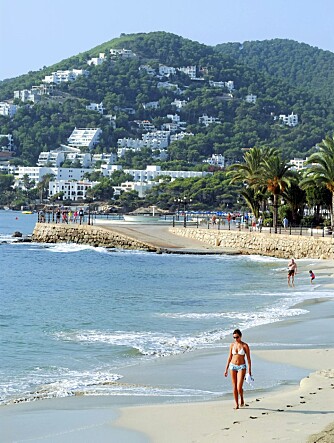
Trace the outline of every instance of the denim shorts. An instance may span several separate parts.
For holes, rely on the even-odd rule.
[[[241,370],[246,370],[246,364],[236,365],[232,363],[229,364],[229,369],[235,371],[239,372],[237,371]]]

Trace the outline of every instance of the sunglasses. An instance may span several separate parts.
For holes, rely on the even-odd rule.
[[[233,336],[234,339],[236,339],[240,338],[240,336]]]

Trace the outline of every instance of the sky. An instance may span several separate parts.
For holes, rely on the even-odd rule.
[[[209,45],[215,45],[220,43],[283,38],[291,39],[334,52],[334,35],[333,28],[334,0],[211,0],[207,1],[199,0],[120,0],[96,0],[89,2],[82,0],[0,0],[0,80],[13,77],[48,66],[117,37],[122,33],[126,34],[143,32],[162,31],[170,32]]]

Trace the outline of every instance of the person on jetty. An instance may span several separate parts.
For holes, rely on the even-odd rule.
[[[234,342],[230,346],[229,351],[229,355],[227,361],[225,372],[225,378],[228,374],[228,369],[230,369],[231,376],[232,382],[233,392],[235,403],[235,409],[239,409],[239,397],[240,399],[240,406],[244,407],[243,384],[247,369],[245,358],[245,356],[247,357],[248,367],[248,373],[251,378],[251,363],[250,350],[248,344],[241,340],[242,336],[241,330],[237,329],[233,331],[233,336]]]
[[[288,286],[290,286],[294,287],[294,278],[297,273],[297,265],[294,259],[292,258],[289,263],[288,266]]]
[[[309,272],[310,279],[310,283],[313,284],[313,280],[315,279],[315,275],[311,269]]]

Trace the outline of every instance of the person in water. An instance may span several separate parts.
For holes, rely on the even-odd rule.
[[[313,280],[315,279],[315,275],[311,269],[309,272],[310,280],[311,284],[313,284]]]
[[[242,408],[244,405],[243,384],[247,369],[245,356],[247,358],[248,368],[248,373],[251,378],[251,363],[250,350],[248,344],[241,340],[242,336],[241,330],[237,329],[233,332],[233,336],[234,342],[230,345],[229,352],[224,376],[227,377],[229,368],[230,372],[232,381],[233,392],[235,403],[235,409],[239,409],[239,403]]]
[[[294,259],[292,258],[289,263],[288,266],[288,286],[294,286],[294,278],[297,273],[297,265]]]

